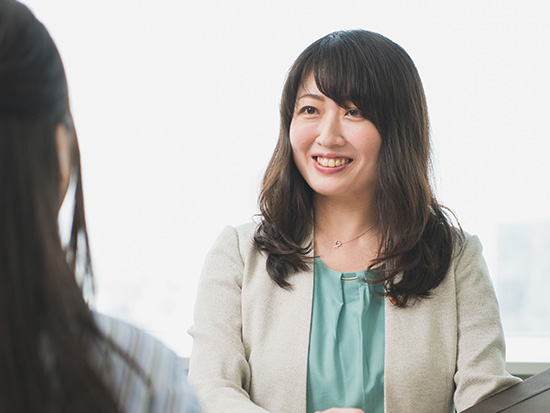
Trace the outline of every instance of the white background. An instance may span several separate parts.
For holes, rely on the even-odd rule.
[[[547,225],[550,221],[549,152],[550,74],[550,7],[548,2],[524,0],[402,1],[216,1],[29,0],[25,1],[50,30],[60,50],[67,71],[74,116],[81,147],[86,205],[97,283],[96,306],[102,311],[130,321],[160,337],[182,356],[189,356],[192,341],[185,331],[192,323],[194,298],[204,257],[223,226],[248,222],[257,211],[256,202],[260,180],[278,135],[278,100],[287,69],[302,50],[318,38],[334,30],[360,28],[377,31],[402,45],[415,61],[425,85],[432,126],[436,172],[435,182],[440,199],[455,211],[465,229],[480,236],[503,309],[519,305],[499,292],[498,227],[503,224]],[[515,331],[507,331],[512,361],[550,361],[545,339],[538,337],[539,352],[525,351],[514,344]],[[543,309],[531,317],[549,317],[548,290],[539,290],[530,300]],[[529,274],[517,273],[519,279],[528,280]]]

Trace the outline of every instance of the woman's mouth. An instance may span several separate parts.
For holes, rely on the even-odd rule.
[[[316,156],[315,158],[318,164],[319,164],[324,167],[337,167],[350,163],[352,160],[348,158],[327,158],[319,156]]]

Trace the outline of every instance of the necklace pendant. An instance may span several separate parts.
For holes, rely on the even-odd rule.
[[[338,249],[342,244],[342,242],[338,240],[337,239],[334,243],[334,244],[333,248],[336,249]]]

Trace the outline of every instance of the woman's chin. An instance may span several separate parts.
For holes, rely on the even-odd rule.
[[[333,200],[338,200],[345,201],[357,198],[361,196],[355,192],[348,189],[343,188],[325,187],[316,187],[318,188],[313,188],[314,196],[319,197],[325,198]]]

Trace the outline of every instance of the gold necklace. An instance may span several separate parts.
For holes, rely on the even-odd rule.
[[[357,239],[365,234],[374,228],[377,224],[377,222],[371,226],[361,233],[353,238],[345,241],[342,241],[338,239],[335,240],[333,246],[334,249],[338,249],[344,244],[348,243]],[[317,226],[319,230],[328,236],[328,234],[319,226]]]

